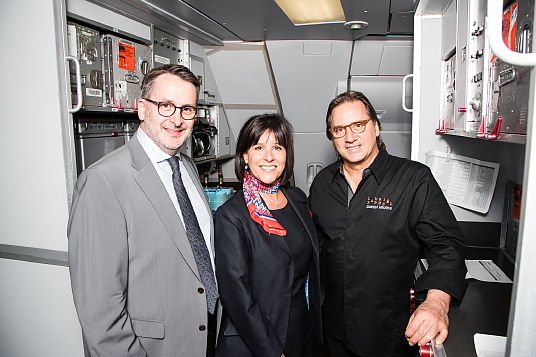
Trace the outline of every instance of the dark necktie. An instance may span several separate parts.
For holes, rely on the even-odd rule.
[[[179,158],[176,156],[172,156],[168,160],[173,172],[172,177],[174,187],[182,214],[188,240],[192,249],[197,266],[202,282],[205,286],[208,312],[214,313],[218,295],[214,274],[208,249],[191,202],[188,196],[182,180],[181,173],[179,167]]]

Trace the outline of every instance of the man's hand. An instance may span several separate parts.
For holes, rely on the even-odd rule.
[[[421,304],[411,316],[405,332],[408,343],[413,347],[416,343],[420,346],[424,345],[437,335],[436,343],[440,344],[444,342],[448,335],[448,327],[449,323],[448,316],[449,307],[451,298],[450,295],[440,290],[431,289],[428,292],[426,300]]]

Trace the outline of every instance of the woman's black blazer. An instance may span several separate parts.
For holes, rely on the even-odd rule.
[[[221,301],[224,309],[224,313],[216,350],[216,357],[239,356],[280,357],[283,352],[287,333],[295,266],[285,238],[265,232],[260,225],[251,219],[244,200],[243,192],[239,191],[217,210],[215,228],[215,255],[216,273]],[[313,257],[309,272],[309,303],[310,321],[314,337],[322,343],[320,303],[319,250],[316,229],[310,214],[307,197],[298,187],[282,186],[282,191],[299,218],[307,233],[313,248]]]

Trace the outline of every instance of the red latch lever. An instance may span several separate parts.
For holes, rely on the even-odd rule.
[[[478,132],[477,137],[480,138],[485,138],[486,136],[486,118],[485,114],[482,118]]]
[[[445,119],[439,119],[438,128],[434,131],[437,133],[444,133],[446,132],[445,125]]]
[[[503,118],[504,117],[499,117],[496,122],[494,127],[492,131],[489,135],[489,139],[491,140],[495,140],[499,139],[500,135]]]

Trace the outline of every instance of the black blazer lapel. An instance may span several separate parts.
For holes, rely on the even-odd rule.
[[[290,256],[292,256],[290,248],[287,243],[286,238],[282,236],[280,236],[266,232],[261,225],[256,222],[250,217],[248,208],[245,202],[243,191],[241,191],[236,193],[233,199],[236,197],[236,199],[241,201],[240,205],[243,205],[248,218],[249,224],[254,225],[258,231],[260,235],[265,237],[272,242],[278,246]]]
[[[291,257],[292,257],[291,251],[289,247],[285,237],[274,234],[269,233],[264,230],[261,225],[251,220],[252,224],[256,225],[260,233],[261,234],[278,246],[284,251]]]
[[[281,187],[282,190],[287,198],[289,203],[296,213],[301,222],[305,228],[308,235],[311,241],[313,247],[314,253],[314,257],[318,256],[318,242],[317,238],[316,229],[311,218],[309,209],[308,208],[308,203],[306,199],[298,195],[291,189],[285,187]]]

